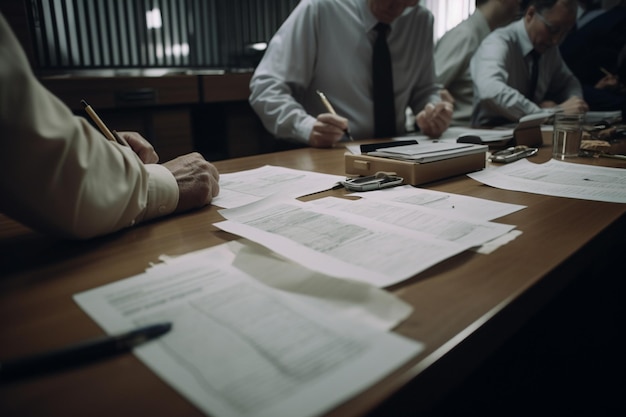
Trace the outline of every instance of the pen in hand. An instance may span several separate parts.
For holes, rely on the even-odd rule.
[[[326,97],[324,93],[318,90],[316,90],[316,92],[329,113],[334,114],[332,115],[337,115],[333,107]],[[350,130],[346,128],[344,131],[350,141],[354,141],[349,131]]]
[[[140,328],[120,335],[102,337],[55,350],[34,355],[0,362],[0,382],[8,381],[67,368],[74,367],[129,351],[134,347],[168,332],[172,328],[172,323],[159,323]]]
[[[601,72],[607,76],[614,77],[614,74],[611,73],[603,67],[601,67],[599,68]]]
[[[127,142],[114,130],[112,131],[108,129],[108,128],[96,113],[94,109],[84,100],[81,100],[81,103],[87,113],[107,139],[110,141],[116,142],[124,146],[129,146]]]

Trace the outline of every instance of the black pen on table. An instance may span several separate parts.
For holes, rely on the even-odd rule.
[[[55,350],[0,362],[0,382],[14,380],[26,377],[74,367],[99,360],[129,351],[136,346],[167,333],[172,327],[172,323],[158,323],[136,329],[119,335],[102,337],[82,342]]]
[[[316,92],[329,113],[334,114],[332,115],[337,115],[337,114],[333,107],[322,91],[316,90]],[[344,131],[350,141],[354,141],[349,131],[350,130],[346,128]]]
[[[87,113],[107,139],[110,141],[116,142],[124,146],[129,146],[125,139],[122,138],[115,130],[111,131],[108,128],[96,113],[95,111],[85,100],[81,100],[81,103]]]

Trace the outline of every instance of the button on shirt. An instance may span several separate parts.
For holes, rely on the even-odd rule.
[[[516,122],[525,115],[541,111],[539,103],[545,100],[550,100],[560,103],[574,96],[582,97],[582,89],[580,83],[562,60],[558,47],[552,47],[542,54],[539,64],[539,77],[533,101],[525,97],[530,84],[531,65],[532,59],[530,53],[533,49],[522,19],[502,28],[496,30],[484,39],[471,61],[470,69],[474,85],[474,108],[471,122],[472,126],[491,126],[495,120]]]
[[[277,137],[307,143],[318,114],[327,112],[315,91],[323,91],[339,115],[348,119],[352,135],[355,139],[372,138],[374,133],[372,90],[372,50],[376,34],[374,27],[377,23],[365,0],[302,0],[273,37],[250,83],[250,103],[268,130]],[[433,58],[433,18],[431,13],[421,6],[409,8],[391,24],[391,30],[387,40],[392,58],[396,116],[396,131],[400,134],[405,132],[405,108],[409,107],[415,112],[421,111],[428,102],[439,102],[438,87],[435,82]]]

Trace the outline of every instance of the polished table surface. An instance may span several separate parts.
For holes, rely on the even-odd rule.
[[[593,267],[615,242],[624,242],[626,205],[555,197],[496,189],[476,182],[465,175],[424,185],[430,189],[529,206],[495,221],[516,225],[522,235],[488,255],[467,251],[443,262],[389,289],[414,307],[413,314],[396,328],[395,332],[425,343],[425,350],[407,364],[364,392],[331,411],[328,416],[359,416],[374,412],[385,415],[386,406],[417,413],[430,407],[472,371],[490,354],[583,271]],[[214,205],[196,211],[146,224],[105,237],[83,242],[62,241],[37,234],[0,214],[0,358],[8,358],[53,348],[104,333],[72,300],[74,294],[140,273],[162,254],[177,255],[223,243],[238,238],[211,225],[222,218]],[[77,369],[17,382],[0,385],[0,416],[140,415],[161,416],[201,416],[201,412],[154,374],[132,355],[128,354]],[[267,164],[344,175],[343,148],[331,149],[301,149],[216,162],[221,173],[257,168]],[[606,159],[595,160],[579,158],[580,162],[625,168],[626,162]],[[541,162],[548,160],[551,150],[546,145],[530,161]],[[316,195],[346,195],[345,190],[333,190]]]

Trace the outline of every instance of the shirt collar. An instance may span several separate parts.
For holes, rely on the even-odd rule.
[[[469,18],[473,25],[479,33],[478,34],[480,39],[484,39],[491,31],[489,24],[486,18],[480,9],[476,9],[472,15],[471,14]]]
[[[366,34],[372,31],[378,22],[372,13],[368,5],[368,0],[361,0],[358,1],[361,12],[362,20]]]
[[[366,0],[359,1],[359,6],[361,10],[362,19],[366,33],[373,31],[378,21],[372,13],[368,5],[368,1]],[[413,13],[418,13],[422,6],[418,4],[418,5],[409,7],[397,18],[390,24],[392,31],[398,21],[409,15]]]
[[[519,46],[523,56],[526,57],[534,48],[524,24],[524,20],[523,18],[514,23],[513,23],[519,42]]]

